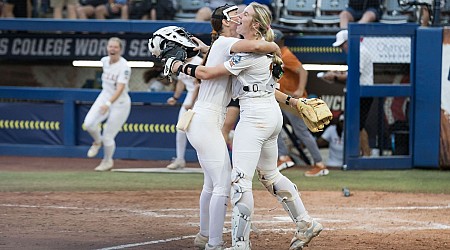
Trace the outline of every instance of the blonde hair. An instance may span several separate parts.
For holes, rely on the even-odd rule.
[[[123,49],[123,44],[121,39],[117,37],[111,37],[110,39],[109,37],[108,43],[111,42],[117,42],[119,45],[120,49]]]
[[[253,9],[255,13],[253,16],[253,21],[259,23],[259,28],[256,30],[260,36],[269,42],[273,42],[275,37],[274,33],[270,26],[272,21],[272,16],[270,12],[266,6],[255,2],[252,2],[250,5]],[[273,62],[278,64],[282,64],[282,59],[274,52],[272,53],[273,57]]]

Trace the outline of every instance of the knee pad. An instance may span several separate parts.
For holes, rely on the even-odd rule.
[[[252,180],[249,180],[249,178],[245,176],[245,174],[238,170],[234,168],[232,170],[231,177],[231,181],[232,185],[231,190],[231,200],[233,205],[237,204],[237,202],[241,199],[244,192],[251,192],[252,186]]]
[[[275,190],[274,187],[274,183],[278,182],[283,176],[279,171],[278,169],[275,169],[271,171],[263,171],[258,169],[257,171],[259,180],[266,188],[272,195],[276,196]]]

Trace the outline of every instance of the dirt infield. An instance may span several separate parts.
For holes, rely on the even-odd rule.
[[[177,191],[122,192],[79,192],[75,193],[47,192],[16,193],[0,192],[0,249],[134,249],[195,249],[192,245],[193,238],[198,229],[198,198],[200,191]],[[353,192],[353,196],[345,197],[339,192],[302,192],[302,198],[311,215],[321,221],[325,228],[319,237],[315,238],[306,249],[450,249],[450,195],[410,194],[375,192]],[[254,223],[256,229],[252,234],[253,249],[287,249],[295,227],[278,202],[265,191],[256,191]],[[0,171],[55,170],[60,167],[61,159],[51,158],[37,160],[32,158],[1,157]],[[77,169],[90,170],[99,160],[83,159],[70,159],[61,171]],[[115,166],[123,164],[129,167],[164,167],[168,162],[132,161],[117,161]],[[230,211],[227,212],[224,238],[230,246]]]

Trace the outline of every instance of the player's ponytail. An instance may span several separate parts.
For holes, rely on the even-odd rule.
[[[253,8],[255,13],[253,16],[253,21],[257,22],[259,25],[256,31],[259,36],[269,42],[273,42],[275,37],[274,33],[270,26],[271,25],[272,17],[270,11],[267,6],[254,2],[250,4]],[[274,52],[271,54],[273,55],[273,59],[272,61],[277,64],[282,64],[282,59]]]

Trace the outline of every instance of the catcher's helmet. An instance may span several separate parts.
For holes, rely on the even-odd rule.
[[[173,42],[182,47],[186,50],[187,54],[187,59],[198,55],[199,51],[192,50],[199,45],[191,39],[192,35],[185,30],[184,28],[175,26],[168,26],[158,30],[154,32],[152,38],[149,39],[148,46],[150,51],[153,56],[159,57],[162,51],[166,46],[168,42]]]

